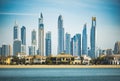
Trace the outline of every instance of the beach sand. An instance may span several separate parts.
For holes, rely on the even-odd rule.
[[[120,65],[0,65],[0,68],[120,68]]]

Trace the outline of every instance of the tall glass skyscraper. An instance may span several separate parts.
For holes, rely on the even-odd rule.
[[[80,56],[81,54],[81,34],[76,34],[73,38],[73,56]]]
[[[22,43],[21,47],[21,51],[22,53],[26,53],[26,27],[24,26],[22,26],[21,31],[21,43]]]
[[[11,51],[10,46],[11,45],[8,45],[4,44],[3,46],[2,44],[1,53],[2,55],[0,56],[9,56]]]
[[[16,25],[16,20],[15,22],[14,28],[13,31],[14,29],[13,34],[13,40],[18,39],[18,33],[19,31],[17,23]]]
[[[58,18],[58,54],[62,53],[63,51],[64,53],[64,34],[63,21],[62,16],[61,14]]]
[[[82,55],[87,55],[88,54],[87,47],[87,31],[86,24],[85,24],[83,29],[82,36]]]
[[[37,44],[36,35],[36,31],[34,29],[31,34],[31,46],[29,48],[29,54],[30,54],[35,55],[36,53]],[[32,54],[32,53],[33,53],[34,54]]]
[[[26,30],[25,26],[22,26],[21,31],[21,39],[22,45],[26,45]]]
[[[71,48],[70,43],[70,38],[71,40],[70,34],[66,33],[65,36],[65,50],[66,54],[70,54],[70,46]]]
[[[43,17],[42,13],[41,12],[40,18],[38,20],[39,25],[38,32],[38,45],[39,55],[44,56],[44,30]]]
[[[95,58],[95,50],[96,44],[95,46],[96,40],[95,41],[96,36],[95,38],[96,34],[96,17],[92,17],[92,25],[90,35],[90,43],[91,49],[90,54],[91,58]]]
[[[14,39],[13,48],[13,56],[15,56],[19,53],[21,53],[21,41],[17,39],[15,41]]]
[[[50,31],[46,33],[46,56],[52,55],[51,54],[51,32]]]
[[[32,42],[31,43],[32,45],[36,46],[37,42],[36,37],[36,31],[34,29],[31,34],[31,38]]]

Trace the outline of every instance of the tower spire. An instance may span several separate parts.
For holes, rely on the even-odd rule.
[[[41,11],[40,17],[43,18],[42,12]]]

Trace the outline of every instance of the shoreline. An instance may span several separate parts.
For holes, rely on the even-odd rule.
[[[3,68],[120,68],[120,65],[0,65],[0,69]]]

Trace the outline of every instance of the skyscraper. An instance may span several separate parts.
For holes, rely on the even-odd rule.
[[[62,53],[63,51],[64,53],[64,34],[63,21],[62,16],[61,14],[58,18],[58,54]]]
[[[71,38],[70,45],[70,54],[73,55],[73,38]]]
[[[41,15],[39,19],[38,20],[39,25],[38,32],[38,46],[39,54],[42,56],[44,56],[44,30],[43,17],[42,12]]]
[[[22,43],[21,47],[21,51],[22,53],[26,53],[26,30],[25,26],[22,26],[21,31],[21,43]]]
[[[9,56],[10,54],[10,49],[11,51],[10,46],[10,45],[3,44],[2,47],[2,48],[1,52],[2,56]]]
[[[31,36],[31,40],[32,40],[31,44],[35,46],[36,46],[37,42],[36,37],[36,32],[37,31],[33,30]]]
[[[18,39],[18,33],[19,31],[17,23],[16,25],[16,20],[15,23],[13,33],[13,40]]]
[[[65,38],[65,50],[66,54],[70,54],[70,46],[71,48],[70,44],[70,41],[71,37],[70,39],[70,34],[66,33]]]
[[[49,56],[51,53],[51,32],[50,31],[46,33],[46,56]]]
[[[21,39],[22,45],[26,45],[26,30],[25,26],[22,26],[21,31]]]
[[[114,54],[120,54],[120,41],[117,41],[114,46]]]
[[[76,34],[73,38],[73,56],[80,56],[81,54],[81,34]]]
[[[37,46],[36,47],[37,43],[36,36],[36,31],[34,29],[31,34],[31,44],[32,46],[28,49],[30,49],[34,52],[32,52],[34,56],[36,54],[36,50]]]
[[[85,55],[83,54],[88,55],[87,46],[87,31],[86,24],[85,24],[83,29],[82,36],[82,55]]]
[[[13,56],[15,56],[19,53],[21,53],[21,41],[17,39],[15,41],[14,39],[13,48]]]
[[[90,42],[91,50],[90,54],[91,58],[95,58],[95,50],[96,44],[95,46],[96,40],[95,41],[96,32],[96,17],[92,17],[92,25],[90,33]]]

